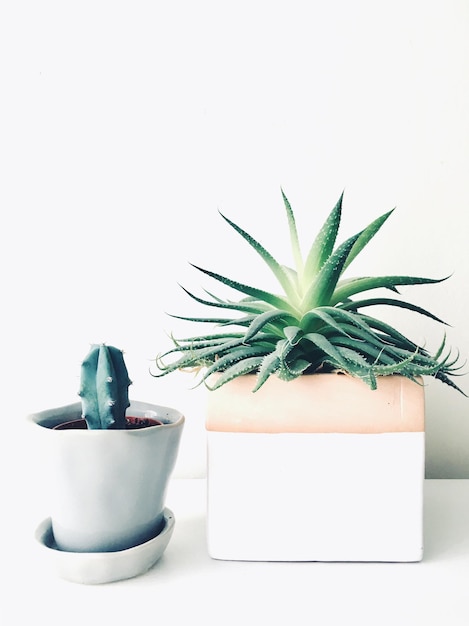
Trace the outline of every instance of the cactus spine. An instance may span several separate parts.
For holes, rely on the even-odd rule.
[[[128,388],[131,383],[124,360],[122,351],[112,346],[94,344],[91,348],[81,365],[81,383],[79,393],[82,403],[82,414],[87,423],[88,429],[126,429],[125,413],[130,404],[128,394]]]

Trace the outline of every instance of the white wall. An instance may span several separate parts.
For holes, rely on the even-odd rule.
[[[133,381],[133,397],[180,407],[188,417],[178,469],[179,475],[201,475],[204,471],[203,393],[189,391],[185,376],[154,381],[147,372],[152,358],[169,344],[165,333],[180,327],[165,312],[184,314],[195,310],[176,283],[195,290],[208,285],[187,263],[191,261],[251,283],[258,277],[247,246],[221,222],[219,207],[281,257],[288,244],[279,187],[283,186],[294,207],[307,244],[344,187],[343,239],[395,204],[399,208],[357,265],[355,271],[454,276],[446,284],[404,290],[405,296],[451,322],[447,339],[466,356],[469,350],[467,315],[469,304],[468,216],[469,208],[469,4],[464,0],[329,1],[139,1],[4,2],[0,9],[1,106],[0,129],[0,174],[2,282],[1,353],[3,408],[15,420],[31,410],[76,400],[80,362],[91,342],[104,341],[124,348]],[[469,400],[432,381],[428,387],[427,476],[432,477],[469,477]],[[444,330],[411,315],[402,318],[402,329],[436,348]],[[460,382],[469,393],[468,377]]]

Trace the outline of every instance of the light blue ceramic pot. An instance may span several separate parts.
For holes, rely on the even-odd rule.
[[[29,415],[30,421],[40,427],[41,438],[47,441],[48,450],[51,517],[53,533],[58,549],[74,552],[104,552],[124,550],[145,542],[158,535],[164,524],[164,508],[168,482],[175,465],[185,417],[175,409],[142,402],[133,401],[126,414],[135,417],[152,417],[163,424],[136,430],[53,430],[54,425],[81,418],[81,404],[77,403]]]

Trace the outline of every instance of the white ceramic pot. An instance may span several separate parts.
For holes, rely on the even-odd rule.
[[[344,375],[317,374],[286,382],[272,377],[257,393],[252,393],[254,376],[244,376],[208,394],[207,426],[208,446],[208,512],[207,529],[209,553],[214,558],[234,560],[295,561],[420,561],[423,548],[424,414],[424,392],[422,386],[399,376],[380,378],[377,391],[372,391],[362,382]]]
[[[41,435],[47,439],[50,468],[49,486],[50,492],[52,530],[58,549],[72,552],[101,552],[120,551],[143,543],[157,536],[164,524],[164,506],[168,481],[175,464],[184,422],[184,416],[174,409],[141,402],[132,402],[126,414],[135,417],[152,417],[161,421],[163,425],[134,430],[51,430],[59,423],[80,418],[82,405],[78,403],[29,415],[30,421],[41,427]]]

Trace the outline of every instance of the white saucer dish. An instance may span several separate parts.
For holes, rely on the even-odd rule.
[[[110,552],[82,553],[61,551],[55,545],[50,518],[43,520],[36,529],[35,536],[41,550],[52,566],[53,570],[62,578],[72,582],[86,584],[102,584],[134,577],[147,571],[159,560],[168,544],[174,529],[175,519],[172,512],[167,507],[164,511],[165,525],[160,533],[154,538],[142,544],[122,551]]]

